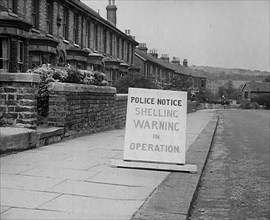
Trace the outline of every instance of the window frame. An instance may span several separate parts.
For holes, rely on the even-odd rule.
[[[0,36],[1,41],[0,42],[1,42],[0,55],[0,60],[2,61],[0,66],[0,72],[3,71],[8,71],[9,69],[10,54],[9,50],[10,46],[10,39],[8,37],[4,36]],[[3,39],[7,40],[6,41],[5,47],[4,49]],[[6,50],[6,57],[4,57],[4,53]],[[2,68],[1,66],[2,64]],[[4,68],[5,67],[7,68]]]
[[[18,68],[21,72],[22,70],[23,64],[25,59],[23,58],[25,58],[24,53],[24,42],[22,40],[18,40],[17,49],[17,58]]]
[[[37,29],[38,31],[39,27],[39,5],[40,7],[39,1],[32,0],[32,20],[33,28]]]
[[[76,13],[74,13],[74,17],[73,22],[74,20],[73,27],[74,25],[73,30],[74,30],[73,33],[73,39],[75,44],[78,44],[79,42],[79,35],[78,37],[79,33],[79,15]]]
[[[67,7],[63,7],[63,39],[65,40],[69,40],[69,9]]]
[[[18,13],[18,4],[17,0],[8,0],[8,8],[9,12],[16,14]]]
[[[47,24],[47,33],[49,34],[53,34],[53,0],[47,0],[47,16],[46,20]]]
[[[104,27],[103,32],[103,47],[104,53],[107,53],[107,31]]]

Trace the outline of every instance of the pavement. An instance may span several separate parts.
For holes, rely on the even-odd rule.
[[[0,185],[1,189],[1,212],[0,219],[131,219],[187,219],[192,201],[197,189],[216,127],[218,119],[215,110],[202,110],[187,115],[186,163],[192,163],[198,165],[198,172],[194,174],[181,172],[170,172],[154,170],[117,168],[110,166],[111,159],[122,159],[125,129],[118,129],[89,135],[34,149],[0,157],[1,171]]]

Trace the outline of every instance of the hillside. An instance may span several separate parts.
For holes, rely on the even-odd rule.
[[[202,66],[192,66],[189,68],[191,68],[200,72],[200,75],[207,77],[208,79],[219,80],[228,80],[247,81],[263,81],[266,76],[270,75],[270,72],[255,70],[256,71],[251,70],[236,68],[231,69],[227,68],[216,67]]]

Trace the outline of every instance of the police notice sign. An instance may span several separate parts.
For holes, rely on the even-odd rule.
[[[186,128],[187,102],[187,92],[156,90],[131,88],[130,87],[128,97],[128,103],[126,125],[126,129],[124,151],[124,160],[154,162],[180,164],[185,164]]]

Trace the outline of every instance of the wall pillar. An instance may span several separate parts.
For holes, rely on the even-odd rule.
[[[37,103],[36,96],[40,80],[39,74],[27,73],[0,73],[0,126],[10,126],[30,128],[35,129],[37,126]]]

